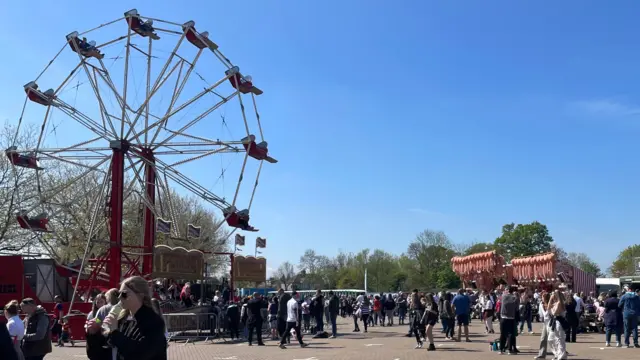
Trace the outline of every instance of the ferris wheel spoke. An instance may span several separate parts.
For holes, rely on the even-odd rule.
[[[112,79],[108,70],[104,64],[103,60],[99,58],[99,62],[101,67],[96,70],[95,73],[102,78],[102,79],[111,90],[115,96],[118,103],[121,108],[133,111],[126,102],[126,101],[119,93]],[[110,122],[112,117],[121,121],[121,127],[124,127],[125,122],[131,124],[131,121],[127,112],[123,110],[122,117],[118,118],[113,115],[106,112],[107,117]],[[140,141],[137,141],[138,145],[142,145]],[[115,130],[116,136],[117,138],[117,130]]]
[[[193,180],[192,180],[180,172],[168,166],[162,161],[156,158],[156,169],[163,172],[166,176],[182,186],[186,189],[201,197],[215,206],[221,209],[221,210],[226,208],[230,205],[222,198],[218,196]]]
[[[148,145],[152,147],[157,145],[170,148],[185,147],[222,146],[229,147],[233,147],[236,145],[241,145],[243,141],[224,141],[208,139],[200,137],[193,136],[185,133],[177,133],[178,135],[194,139],[200,141],[194,142],[170,142],[162,144],[156,143],[152,143]],[[174,132],[170,130],[166,131]]]
[[[164,117],[166,118],[162,126],[158,127],[151,141],[152,142],[156,141],[157,138],[161,131],[162,127],[165,127],[169,117],[168,116],[171,112],[181,94],[195,67],[195,66],[204,50],[200,49],[197,53],[190,65],[188,70],[181,82],[179,83],[180,79],[180,75],[182,71],[182,65],[180,71],[180,72],[176,80],[176,83],[170,104],[166,112]],[[184,61],[181,63],[184,64]]]
[[[46,126],[49,116],[51,112],[51,106],[48,106],[46,111],[45,114],[44,119],[36,145],[36,151],[38,150],[41,144],[43,139]]]
[[[86,244],[82,260],[80,266],[80,271],[84,270],[84,264],[89,254],[89,250],[93,247],[93,236],[96,231],[96,224],[98,215],[100,211],[101,204],[103,204],[107,191],[107,185],[109,184],[110,176],[110,171],[107,171],[104,177],[104,180],[100,186],[100,190],[96,196],[94,203],[93,209],[90,220],[89,227]],[[78,291],[78,287],[82,276],[78,274],[71,301],[68,313],[71,313],[71,308],[73,305],[75,297]]]
[[[55,207],[57,209],[47,214],[48,216],[55,219],[60,214],[68,212],[68,209],[79,202],[86,200],[87,195],[93,193],[101,187],[101,184],[97,184],[89,188],[88,188],[86,192],[79,192],[67,200],[64,200],[64,202],[56,202],[54,197],[48,199],[46,204],[50,207]]]
[[[264,162],[264,160],[263,159],[260,163],[257,173],[255,182],[253,188],[252,192],[247,209],[248,210],[250,210],[252,205],[257,188],[259,181],[260,176],[262,167]]]
[[[231,69],[233,66],[232,62],[226,57],[225,57],[219,49],[220,48],[212,50],[212,51],[217,58],[229,69]]]
[[[107,141],[109,138],[109,133],[97,122],[78,110],[72,106],[63,102],[60,100],[57,101],[58,105],[57,108],[71,118]]]
[[[84,35],[99,29],[123,20],[126,18],[124,17],[123,17],[118,18],[118,19],[101,24],[98,26],[90,29],[79,34],[80,35]]]
[[[244,150],[237,149],[233,148],[224,148],[220,149],[211,150],[203,149],[195,150],[197,149],[185,150],[171,150],[155,152],[154,154],[159,156],[160,155],[197,155],[210,154],[233,153],[237,153],[244,152]]]
[[[92,167],[86,170],[79,175],[66,182],[65,183],[51,189],[47,189],[48,195],[44,196],[41,186],[40,181],[39,170],[36,174],[36,178],[38,190],[38,195],[40,199],[40,203],[26,211],[30,212],[38,207],[38,205],[47,203],[51,199],[57,195],[70,187],[86,176],[95,171],[100,171],[99,167],[111,158],[106,158],[98,163]]]
[[[163,140],[153,148],[154,150],[168,142],[188,129],[206,117],[221,106],[226,103],[240,92],[236,91],[204,112],[188,123],[180,129],[176,131],[172,131],[172,134]],[[177,112],[180,108],[173,111]]]
[[[78,69],[82,66],[82,61],[81,59],[81,63],[78,64],[69,74],[60,85],[56,88],[54,92],[54,96],[58,94],[67,84],[73,77],[76,73]]]
[[[48,149],[41,149],[38,151],[45,152],[49,152],[52,154],[61,153],[59,152],[76,151],[92,151],[97,149],[79,148],[82,146],[84,146],[95,142],[103,138],[99,136],[99,137],[94,138],[77,144],[62,148],[56,149],[52,148]],[[108,148],[103,148],[106,150],[111,150]],[[96,148],[99,149],[101,148]]]
[[[169,186],[167,177],[165,172],[162,177],[156,177],[159,179],[158,183],[159,187],[164,193],[168,207],[169,216],[175,224],[178,224],[175,208],[173,205],[172,195],[170,189],[169,191]],[[180,234],[179,227],[175,226],[171,228],[174,236],[179,238]],[[156,170],[156,175],[159,175],[157,171]]]
[[[136,116],[130,126],[128,133],[125,135],[127,139],[132,131],[137,140],[140,135],[135,133],[135,126],[139,120],[143,113],[143,110],[147,108],[151,99],[156,93],[166,82],[180,65],[183,62],[180,60],[174,65],[167,75],[160,80],[160,83],[151,90],[150,91],[142,105],[136,110],[129,110],[136,114]]]
[[[109,72],[106,68],[103,61],[99,60],[102,70],[97,73],[104,81],[114,94],[121,108],[124,107],[129,111],[136,114],[136,119],[132,122],[127,112],[126,111],[123,118],[118,118],[110,114],[107,115],[111,118],[115,118],[123,122],[127,122],[129,125],[129,132],[125,138],[129,138],[129,133],[133,133],[134,139],[138,145],[142,145],[141,141],[135,129],[135,124],[145,106],[148,106],[148,100],[137,110],[132,109],[126,102],[117,89],[110,76]],[[177,63],[167,76],[161,83],[160,86],[168,79],[178,66]],[[153,90],[147,98],[149,99],[155,93]]]
[[[260,134],[261,140],[262,141],[264,141],[264,136],[262,126],[260,120],[260,116],[257,107],[256,101],[255,97],[256,98],[255,94],[251,93],[251,95],[253,106],[255,113]]]
[[[161,125],[166,122],[169,118],[173,116],[188,106],[192,104],[198,100],[228,79],[232,75],[227,75],[226,77],[220,80],[211,86],[205,89],[200,93],[195,96],[191,99],[180,105],[180,106],[149,126],[138,135],[138,137],[142,134],[146,133],[150,131],[156,127]],[[189,127],[216,109],[223,104],[230,100],[234,96],[238,94],[238,90],[231,95],[215,105],[204,114],[185,128]],[[166,139],[163,141],[167,141]]]
[[[150,98],[151,74],[152,56],[151,58],[152,51],[153,39],[149,37],[148,48],[148,52],[149,54],[147,58],[147,63],[146,86],[146,94],[145,92],[146,97],[145,102],[146,102],[145,111],[145,127],[147,127],[149,121],[150,109],[149,98]],[[147,136],[145,135],[144,143],[147,143]],[[181,67],[182,69],[182,64]]]
[[[125,131],[124,133],[125,125],[125,119],[127,107],[127,99],[128,79],[130,52],[131,37],[132,31],[131,24],[131,20],[127,19],[128,28],[125,51],[126,53],[125,57],[124,72],[123,88],[121,106],[121,119],[122,119],[120,131],[120,138],[125,140]]]
[[[64,156],[54,155],[50,153],[40,152],[40,154],[48,158],[49,159],[41,159],[44,160],[53,160],[62,162],[70,164],[76,166],[85,168],[91,171],[101,171],[94,166],[93,166],[73,161],[74,160],[84,160],[88,159],[97,160],[104,160],[98,164],[102,164],[112,156],[106,155],[92,157],[82,156]]]
[[[66,48],[67,44],[66,41],[64,45],[56,55],[55,55],[53,59],[49,61],[49,62],[39,75],[38,75],[34,81],[35,82],[37,82],[42,75],[46,72],[53,63],[60,55]]]
[[[232,206],[235,206],[237,198],[239,194],[239,191],[241,187],[243,181],[244,175],[244,173],[249,155],[249,152],[246,152],[244,158],[241,170],[239,176],[238,184],[237,184],[232,203]]]
[[[168,166],[168,167],[173,168],[177,166],[185,164],[193,161],[202,159],[208,156],[224,152],[228,152],[226,148],[220,148],[222,149],[211,150],[199,155],[190,158],[175,162],[169,165]]]
[[[139,118],[142,113],[142,109],[146,108],[146,107],[153,96],[170,75],[170,73],[166,78],[164,75],[167,70],[175,57],[177,52],[183,41],[186,36],[186,32],[181,35],[181,36],[173,50],[168,58],[159,74],[154,83],[151,91],[147,85],[147,97],[144,102],[125,137],[128,138],[131,133],[131,129],[133,129]],[[151,51],[148,55],[149,65],[148,74],[150,74],[150,63]],[[178,64],[184,60],[180,60],[172,70],[172,72],[176,69]],[[129,54],[129,43],[127,43],[127,58]],[[125,72],[125,82],[126,80],[126,70]],[[149,126],[147,125],[145,128]]]
[[[140,175],[141,169],[136,168],[130,154],[128,153],[127,152],[126,157],[127,161],[129,162],[130,166],[133,170],[134,175],[134,179],[139,183],[142,192],[146,192],[147,184]],[[145,201],[146,199],[146,194],[145,196],[141,195],[141,196],[145,197]],[[144,164],[144,159],[143,162]]]
[[[103,125],[103,131],[108,132],[106,127],[104,126],[107,122],[110,126],[112,135],[117,138],[117,133],[107,113],[107,109],[103,101],[99,91],[97,82],[94,79],[96,68],[92,66],[92,71],[90,71],[88,65],[86,61],[83,57],[82,52],[77,41],[73,41],[72,44],[78,57],[80,61],[80,64],[84,70],[87,77],[90,85],[98,102]]]

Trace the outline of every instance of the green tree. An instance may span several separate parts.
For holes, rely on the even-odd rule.
[[[477,242],[472,244],[465,249],[464,250],[463,254],[466,255],[470,255],[472,254],[485,252],[495,250],[495,245],[492,243]]]
[[[444,285],[459,285],[459,279],[453,284],[449,284],[448,280],[452,273],[451,266],[451,257],[458,255],[453,244],[444,232],[438,231],[426,230],[417,235],[416,239],[410,244],[407,250],[407,257],[415,262],[415,266],[408,274],[408,284],[413,288],[418,288],[426,290],[433,290]]]
[[[370,289],[376,292],[386,292],[392,289],[397,281],[398,263],[396,259],[393,255],[382,250],[376,249],[369,257],[366,266],[368,274],[368,285]]]
[[[494,244],[501,255],[503,255],[507,261],[513,257],[528,256],[551,251],[552,247],[553,239],[550,235],[546,226],[537,221],[528,224],[520,224],[516,225],[512,223],[504,225],[502,229],[502,235],[495,240]]]
[[[597,277],[601,277],[603,275],[599,266],[596,262],[592,260],[589,256],[584,253],[578,253],[572,252],[567,254],[567,261],[572,265],[580,269],[585,272],[593,275]]]
[[[612,276],[617,277],[627,276],[635,274],[636,270],[636,258],[640,257],[640,247],[639,243],[634,245],[630,246],[620,252],[616,259],[612,264],[609,270]]]

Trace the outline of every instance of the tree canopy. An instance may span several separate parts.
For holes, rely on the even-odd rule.
[[[550,235],[546,226],[537,221],[528,224],[516,224],[512,223],[504,225],[502,229],[502,233],[500,237],[496,238],[494,244],[499,253],[504,256],[507,261],[514,257],[527,256],[548,252],[552,250],[553,239]]]
[[[426,230],[421,233],[409,244],[406,253],[395,255],[381,249],[364,249],[357,253],[340,252],[334,257],[317,254],[313,249],[306,250],[299,260],[297,270],[293,270],[293,265],[288,262],[283,263],[270,279],[273,285],[289,289],[294,286],[299,289],[334,288],[364,289],[365,268],[367,271],[367,291],[381,292],[406,290],[416,288],[436,290],[456,288],[460,286],[460,281],[451,268],[450,259],[460,253],[457,246],[442,232]]]
[[[628,247],[621,251],[618,255],[616,259],[612,264],[609,270],[612,276],[619,277],[631,275],[635,274],[636,270],[636,258],[640,257],[640,244],[636,244]]]
[[[567,261],[572,265],[580,269],[585,272],[593,275],[597,277],[602,277],[603,274],[598,264],[593,261],[586,253],[582,253],[571,252],[567,254]]]

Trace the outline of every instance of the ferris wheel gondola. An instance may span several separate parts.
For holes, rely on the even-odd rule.
[[[152,269],[152,257],[158,219],[165,224],[178,223],[179,214],[173,207],[173,188],[178,187],[218,209],[221,215],[213,232],[227,224],[229,236],[235,231],[259,231],[249,224],[249,214],[264,161],[277,163],[269,154],[256,104],[255,96],[263,93],[249,76],[245,76],[220,51],[207,32],[197,32],[194,21],[178,23],[143,16],[133,9],[124,13],[127,35],[115,36],[105,30],[122,24],[121,18],[84,32],[73,31],[66,36],[64,46],[40,75],[23,87],[27,97],[18,125],[19,132],[26,113],[31,119],[39,114],[43,118],[35,148],[19,149],[15,144],[4,151],[13,167],[34,172],[37,188],[34,193],[16,185],[20,210],[15,217],[20,228],[39,234],[43,242],[54,241],[59,229],[85,226],[86,247],[82,263],[101,260],[108,264],[92,264],[92,281],[99,283],[108,275],[105,285],[113,287],[121,281],[124,262],[129,266],[128,274],[149,276]],[[237,165],[237,179],[230,196],[215,190],[216,184],[207,183],[209,176],[199,177],[195,171],[212,168],[210,158],[216,157],[224,160],[237,155],[228,163]],[[128,246],[123,241],[124,203],[133,197],[141,203],[141,243],[133,246],[137,260],[122,250]],[[217,112],[233,111],[230,105],[237,100],[236,114],[222,116],[224,129],[232,137],[227,140],[211,128],[211,121]],[[101,237],[108,237],[106,252],[96,260],[88,259],[89,251]],[[242,182],[251,166],[249,162],[256,162],[255,171],[256,180],[250,192],[243,194]],[[56,140],[56,147],[48,147],[51,132],[59,132],[68,119],[71,124]],[[243,96],[250,96],[255,118],[245,112]],[[190,223],[186,236],[200,235],[201,227]],[[161,228],[179,237],[180,228],[169,226]],[[59,68],[71,68],[67,77],[61,80]],[[37,83],[59,85],[43,92]],[[57,71],[48,71],[55,61],[62,62]],[[228,170],[223,168],[218,178],[229,179]],[[65,182],[54,176],[56,172],[65,172]],[[136,71],[141,69],[145,76],[136,78]],[[252,133],[252,129],[258,130],[260,141]],[[233,136],[233,130],[243,132],[242,136]],[[84,187],[81,192],[74,189],[79,183]],[[167,43],[171,45],[166,51],[160,48]],[[206,78],[218,78],[210,83]]]

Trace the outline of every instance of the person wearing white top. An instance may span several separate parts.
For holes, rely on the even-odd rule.
[[[576,303],[575,311],[578,316],[579,319],[583,311],[584,305],[585,307],[584,302],[578,293],[574,293],[574,295],[573,296]]]
[[[17,303],[10,303],[5,306],[4,316],[8,319],[6,326],[12,341],[14,348],[19,359],[23,359],[23,354],[20,345],[25,333],[25,327],[23,321],[19,318],[18,313],[18,308]]]
[[[545,359],[547,355],[547,350],[548,346],[547,342],[548,336],[548,328],[550,320],[550,314],[546,309],[546,305],[549,300],[549,294],[545,294],[539,303],[538,314],[543,323],[541,331],[540,343],[538,355],[535,359]]]
[[[299,298],[297,291],[293,291],[291,295],[292,298],[287,302],[287,322],[286,329],[281,339],[279,347],[282,349],[286,349],[285,343],[286,343],[291,335],[291,331],[294,329],[297,340],[302,348],[308,346],[302,340],[299,318],[299,313],[300,307],[298,302]]]
[[[494,333],[493,324],[494,312],[495,308],[493,299],[490,295],[485,298],[485,300],[483,310],[484,319],[486,330],[488,334]]]

